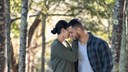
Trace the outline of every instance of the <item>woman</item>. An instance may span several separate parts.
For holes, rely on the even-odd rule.
[[[56,39],[55,39],[51,45],[51,64],[53,71],[54,72],[75,72],[75,67],[74,62],[76,62],[78,58],[78,54],[76,53],[78,53],[77,49],[77,45],[74,43],[76,43],[74,40],[72,48],[71,47],[65,40],[65,39],[69,38],[68,25],[68,23],[66,21],[62,20],[58,21],[58,22],[55,27],[51,32],[51,33],[55,34],[57,33],[58,35]],[[66,47],[64,44],[62,43],[66,43]]]

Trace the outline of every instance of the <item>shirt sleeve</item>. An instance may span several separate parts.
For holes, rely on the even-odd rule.
[[[101,58],[103,68],[103,72],[111,72],[113,67],[113,60],[111,51],[108,45],[105,41],[104,41],[100,43],[100,46]]]
[[[76,44],[73,44],[71,49],[73,50],[68,50],[65,46],[61,45],[55,45],[54,44],[53,49],[56,49],[54,50],[56,55],[61,58],[72,62],[76,62],[78,58],[78,49]]]

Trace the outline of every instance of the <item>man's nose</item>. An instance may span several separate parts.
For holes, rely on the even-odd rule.
[[[71,35],[70,33],[70,37],[73,37],[72,33]]]
[[[71,38],[72,36],[71,32],[70,34],[69,34]]]

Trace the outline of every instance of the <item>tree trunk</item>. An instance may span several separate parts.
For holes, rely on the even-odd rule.
[[[43,18],[42,23],[42,57],[41,68],[41,72],[45,72],[45,56],[44,58],[45,52],[45,29],[46,23],[47,13],[48,7],[46,3],[48,3],[46,1],[48,0],[44,0],[44,4],[46,8],[45,12],[46,11],[47,12],[42,14],[43,17],[42,20]]]
[[[39,17],[38,15],[30,28],[28,32],[28,49],[31,44],[31,41],[34,33],[36,29],[41,21],[39,18]]]
[[[5,0],[0,0],[0,72],[4,72],[5,70],[5,13],[4,15],[5,11],[5,8],[4,3],[5,5]]]
[[[42,28],[42,62],[41,66],[42,64],[41,71],[41,72],[45,72],[45,66],[44,68],[45,64],[45,56],[44,58],[45,51],[45,29],[46,19],[46,15],[43,15]]]
[[[27,56],[27,72],[30,72],[30,68],[31,70],[30,65],[30,54],[31,50],[30,52],[31,47],[30,44],[31,46],[31,41],[34,33],[36,29],[41,21],[39,18],[39,17],[38,15],[30,28],[28,32],[28,43]]]
[[[116,0],[114,8],[113,22],[113,27],[112,40],[112,48],[114,55],[113,53],[114,59],[113,57],[114,61],[114,65],[113,72],[118,72],[119,70],[119,56],[120,52],[118,51],[120,51],[121,43],[121,38],[122,30],[123,16],[123,6],[122,5],[124,4],[124,0]]]
[[[126,48],[126,72],[128,72],[128,31],[127,33],[127,37]],[[128,26],[127,27],[128,29]]]
[[[22,4],[21,17],[20,31],[20,49],[19,53],[20,51],[19,58],[19,67],[18,72],[25,72],[25,67],[26,63],[25,65],[26,55],[26,44],[27,30],[27,21],[28,7],[28,0],[22,0]]]
[[[125,26],[127,26],[126,29],[127,36],[126,49],[126,72],[128,72],[128,0],[126,0],[126,20],[125,20],[127,25]]]
[[[126,25],[127,27],[125,20],[126,22],[126,0],[124,1],[123,14],[123,24],[122,28],[123,26],[122,32],[122,36],[121,45],[120,54],[119,67],[119,72],[126,72]]]
[[[10,40],[11,40],[10,37],[10,0],[7,0],[6,3],[6,19],[5,17],[6,23],[6,37],[7,39],[6,40],[7,44],[6,42],[7,52],[7,62],[8,72],[11,72],[12,65],[13,63],[12,64],[13,58],[13,51]]]

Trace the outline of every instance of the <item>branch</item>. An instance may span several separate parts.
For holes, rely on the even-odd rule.
[[[70,15],[66,14],[49,14],[46,16],[74,16],[74,14],[68,14]]]
[[[11,19],[11,23],[19,19],[21,19],[21,17],[16,17],[18,18]],[[34,15],[30,15],[29,17],[34,17],[38,15],[38,14]]]
[[[28,34],[28,49],[31,43],[32,37],[34,33],[35,30],[41,21],[42,20],[38,19],[38,17],[37,17],[30,28]]]

